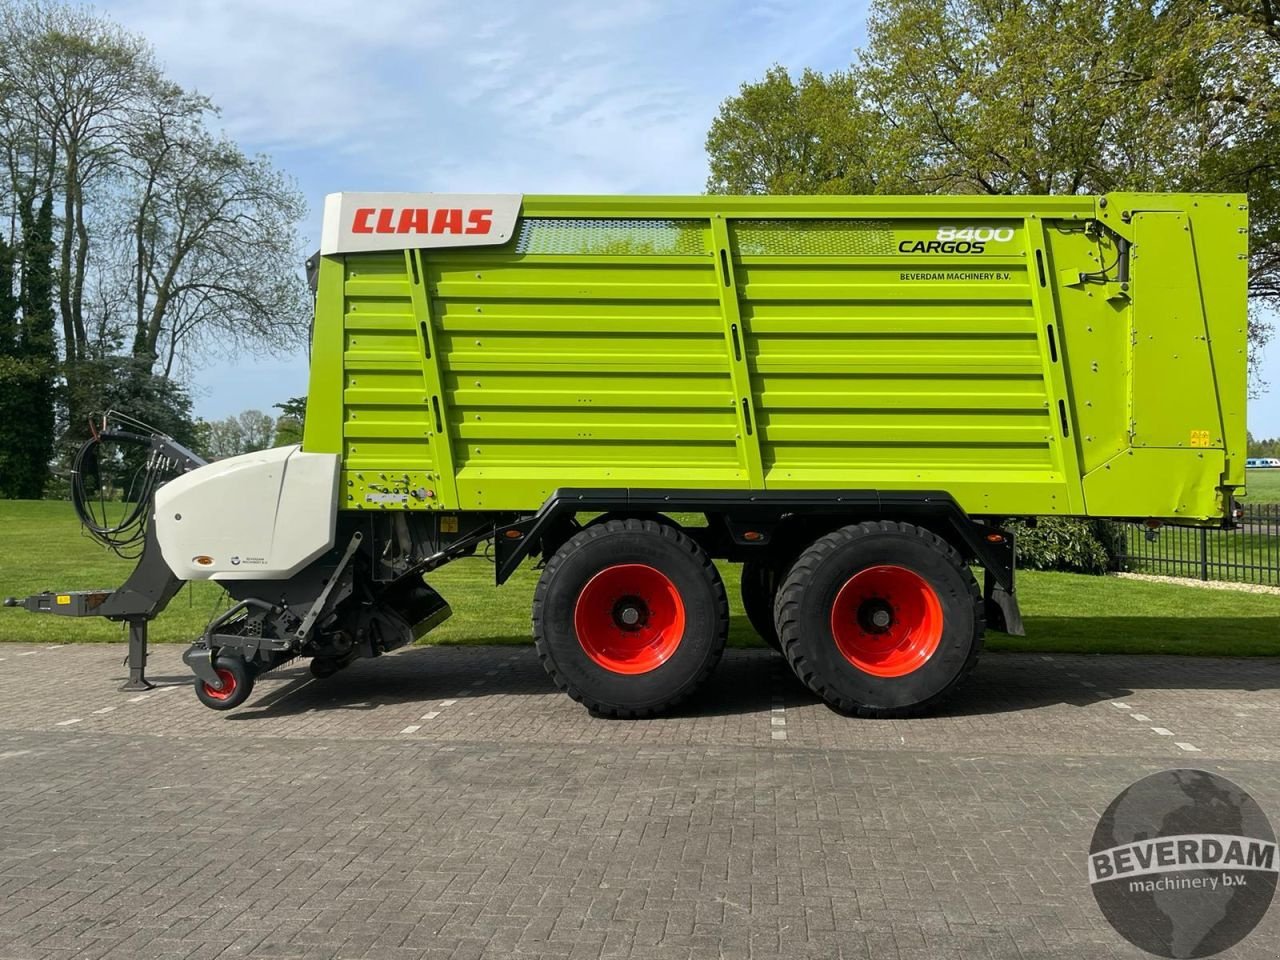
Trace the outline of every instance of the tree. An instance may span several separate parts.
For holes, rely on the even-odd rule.
[[[47,460],[55,426],[70,431],[57,445],[65,454],[83,436],[89,416],[111,407],[158,426],[191,431],[190,401],[170,378],[189,371],[207,354],[291,350],[305,343],[310,308],[296,229],[306,210],[295,184],[262,156],[247,156],[234,142],[209,130],[217,112],[208,98],[183,89],[163,76],[149,43],[87,7],[65,5],[55,0],[0,0],[0,213],[9,226],[0,258],[0,405],[7,430],[0,437],[0,496],[35,490],[39,449]],[[22,291],[14,309],[7,300],[20,273]],[[17,446],[32,470],[13,471]],[[131,394],[118,379],[125,374],[138,380]],[[21,419],[5,404],[24,404]],[[37,247],[53,257],[31,258]],[[151,404],[175,403],[165,412]],[[57,401],[56,419],[46,408]]]
[[[197,438],[196,449],[209,459],[216,460],[270,448],[273,444],[276,428],[275,419],[259,410],[246,410],[239,414],[213,421],[201,421],[197,426]]]
[[[883,186],[885,172],[875,158],[877,117],[859,106],[856,76],[846,71],[825,75],[806,69],[797,84],[783,67],[773,66],[759,83],[743,85],[738,97],[724,101],[707,141],[710,164],[709,192],[717,193],[762,194],[818,194],[873,193]]]
[[[53,450],[54,404],[54,378],[57,365],[52,301],[53,295],[53,194],[47,191],[35,214],[25,207],[21,210],[23,222],[20,289],[16,298],[13,294],[13,256],[6,244],[3,251],[4,266],[0,266],[0,424],[0,496],[33,499],[43,496]]]
[[[724,103],[708,134],[709,190],[759,193],[837,190],[920,193],[1096,193],[1125,190],[1246,191],[1252,204],[1250,294],[1256,304],[1280,304],[1280,3],[1264,0],[876,0],[869,20],[867,44],[849,70],[825,76],[806,72],[797,86],[778,66]],[[1268,330],[1258,322],[1250,330],[1255,347],[1265,341]]]
[[[0,0],[0,136],[9,159],[9,181],[16,195],[31,197],[48,188],[61,195],[57,289],[67,376],[75,377],[74,363],[91,355],[95,341],[86,309],[93,289],[105,295],[104,319],[130,334],[131,351],[169,375],[181,355],[251,348],[278,351],[300,346],[306,333],[308,307],[296,226],[306,212],[296,186],[264,157],[246,157],[233,142],[206,129],[215,109],[207,97],[187,92],[164,77],[147,42],[87,8],[65,6],[46,0]]]
[[[41,164],[38,149],[29,176],[28,194],[37,184],[47,190],[59,188],[63,198],[58,291],[65,355],[68,361],[84,359],[87,336],[83,316],[83,298],[91,248],[86,215],[92,190],[118,167],[121,144],[137,102],[162,80],[150,49],[143,40],[83,7],[29,2],[4,4],[0,10],[0,84],[9,90],[2,109],[12,137],[29,146],[34,143],[47,148],[47,162]]]
[[[180,106],[171,111],[157,110],[139,131],[128,162],[137,176],[127,224],[127,263],[132,276],[130,309],[134,319],[133,354],[159,363],[167,376],[181,354],[213,349],[226,353],[264,347],[280,350],[300,343],[308,330],[308,304],[299,264],[295,225],[305,214],[305,205],[292,184],[261,157],[248,158],[229,140],[212,136],[197,122],[198,112],[184,115]]]
[[[147,363],[130,356],[109,356],[83,361],[78,379],[66,388],[72,393],[63,406],[64,412],[70,410],[102,412],[115,411],[124,413],[188,446],[194,445],[198,438],[190,396],[186,388],[175,380],[153,373]],[[90,434],[88,417],[76,421],[59,423],[58,430],[63,439],[64,453],[73,452]]]
[[[282,403],[273,404],[273,408],[280,410],[280,415],[277,419],[273,446],[283,446],[302,443],[306,411],[306,397],[293,397]]]
[[[6,243],[4,236],[0,233],[0,356],[11,356],[19,338],[19,324],[18,315],[19,301],[14,289],[15,271],[15,258],[13,249]]]
[[[21,401],[22,367],[17,356],[17,348],[20,341],[19,310],[19,298],[15,293],[15,252],[0,234],[0,422],[10,422],[19,412],[16,408]],[[21,454],[0,434],[0,496],[15,496],[8,491],[12,481],[21,468],[17,462]]]

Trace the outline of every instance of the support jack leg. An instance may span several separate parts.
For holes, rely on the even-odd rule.
[[[152,689],[156,686],[145,678],[145,670],[147,655],[147,620],[129,620],[128,660],[129,676],[127,681],[119,690],[126,692],[134,692]]]

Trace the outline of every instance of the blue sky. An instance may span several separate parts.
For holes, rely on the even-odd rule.
[[[223,126],[246,150],[266,152],[298,181],[313,210],[305,229],[309,250],[317,247],[323,195],[339,190],[417,190],[538,193],[700,193],[706,179],[703,138],[720,102],[744,81],[758,78],[772,63],[829,70],[846,66],[864,37],[865,3],[833,0],[613,0],[548,0],[537,2],[367,0],[360,4],[307,0],[107,0],[99,9],[150,39],[171,78],[211,96],[221,108]],[[249,363],[214,362],[197,372],[192,385],[198,414],[211,419],[306,393],[305,356]],[[1250,405],[1250,426],[1256,435],[1280,435],[1280,343],[1264,362],[1264,374],[1277,388]]]

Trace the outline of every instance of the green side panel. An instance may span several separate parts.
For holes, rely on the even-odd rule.
[[[434,468],[430,396],[424,374],[420,319],[414,305],[412,276],[403,251],[344,258],[340,300],[322,306],[334,308],[341,326],[341,452],[344,466],[342,506],[351,509],[389,509],[437,503],[438,475]],[[320,392],[333,395],[335,385],[326,383]],[[317,308],[317,330],[321,325],[322,307]],[[313,368],[321,358],[317,351],[313,356]],[[309,409],[308,430],[314,415]]]
[[[1213,519],[1222,517],[1223,505],[1217,485],[1225,464],[1222,450],[1180,450],[1168,448],[1130,448],[1085,477],[1086,502],[1091,515],[1109,517],[1160,518],[1176,520]]]
[[[339,257],[323,257],[320,261],[316,294],[316,309],[313,327],[307,409],[304,427],[303,448],[310,452],[336,454],[342,454],[343,393],[340,385],[344,382],[343,355],[344,332],[343,313],[345,300],[344,287],[344,260]]]
[[[1058,221],[1045,224],[1045,273],[1056,317],[1050,352],[1057,352],[1064,375],[1066,401],[1079,468],[1087,474],[1129,448],[1130,420],[1131,300],[1103,283],[1080,283],[1079,274],[1107,271],[1115,276],[1118,254],[1115,243],[1096,232],[1087,232],[1084,224]]]
[[[1189,520],[1220,517],[1228,507],[1226,493],[1244,484],[1247,355],[1247,203],[1238,195],[1130,195],[1113,195],[1102,219],[1132,242],[1130,282],[1126,291],[1112,284],[1101,315],[1090,314],[1105,341],[1089,351],[1088,370],[1074,381],[1101,380],[1105,383],[1094,420],[1105,419],[1106,448],[1116,455],[1086,460],[1084,483],[1087,511],[1095,515],[1147,516]],[[1125,375],[1118,385],[1113,371],[1122,367]],[[1105,366],[1108,374],[1100,379],[1095,371]]]
[[[559,487],[947,490],[976,515],[1074,514],[1205,519],[1222,515],[1222,487],[1243,484],[1245,355],[1244,204],[1240,197],[1119,195],[1108,197],[719,198],[525,197],[517,235],[503,246],[325,257],[320,271],[305,447],[342,454],[347,509],[535,509]],[[1129,281],[1118,280],[1117,235],[1133,243]]]
[[[747,488],[750,480],[739,445],[740,429],[720,299],[720,285],[703,223],[637,224],[630,232],[616,225],[583,223],[552,229],[531,229],[527,222],[512,251],[448,251],[427,257],[426,273],[443,368],[460,509],[526,509],[539,504],[559,486]],[[565,255],[565,249],[604,250],[608,253]],[[690,237],[697,238],[697,252],[690,253]]]
[[[1179,212],[1136,213],[1132,219],[1135,241],[1132,256],[1133,287],[1140,292],[1133,305],[1132,410],[1132,445],[1136,447],[1202,447],[1223,448],[1222,428],[1218,410],[1204,314],[1187,216]]]
[[[967,220],[962,229],[944,220],[932,219],[823,221],[743,220],[733,225],[768,487],[776,489],[832,488],[947,489],[974,512],[1069,512],[1069,486],[1079,478],[1065,473],[1048,391],[1028,268],[1025,220]],[[902,246],[926,245],[951,228],[987,237],[982,253],[902,253]]]

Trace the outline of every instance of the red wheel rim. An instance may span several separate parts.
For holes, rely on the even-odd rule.
[[[943,631],[943,614],[937,594],[927,581],[911,570],[896,565],[879,565],[864,569],[849,579],[840,589],[831,610],[831,631],[839,652],[857,669],[878,677],[902,677],[922,667],[938,649]]]
[[[657,668],[671,658],[682,640],[685,624],[685,608],[679,592],[671,579],[657,569],[644,564],[619,564],[605,568],[594,575],[582,589],[575,606],[574,623],[577,638],[584,651],[594,663],[614,673],[630,675],[646,673]]]
[[[215,700],[227,700],[234,694],[237,685],[235,675],[229,670],[225,668],[214,668],[223,685],[221,690],[216,689],[207,683],[202,683],[205,694]]]

